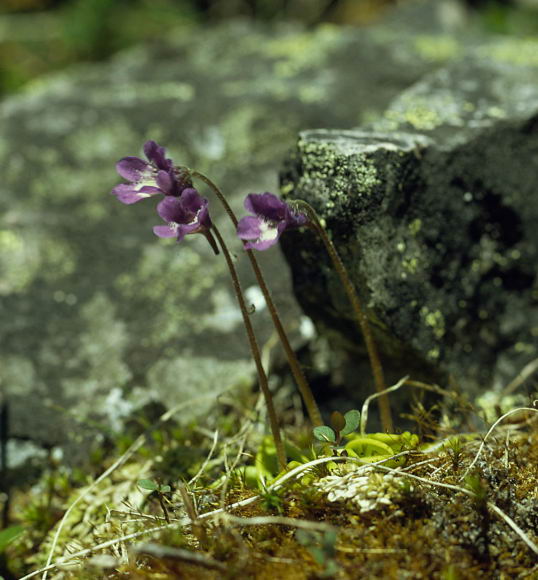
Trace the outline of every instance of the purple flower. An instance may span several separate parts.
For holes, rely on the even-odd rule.
[[[208,211],[208,200],[201,197],[197,190],[193,188],[187,188],[182,191],[179,197],[169,196],[165,197],[157,206],[157,211],[160,216],[167,224],[163,226],[156,226],[152,229],[156,235],[163,238],[176,237],[178,242],[183,240],[186,235],[190,234],[199,233],[208,234],[211,224],[212,226]]]
[[[267,192],[262,194],[248,194],[243,207],[255,215],[243,217],[238,223],[237,232],[238,237],[243,240],[245,249],[265,250],[274,245],[286,229],[295,228],[305,225],[308,220],[304,214],[293,211],[291,207],[272,193]]]
[[[119,175],[132,183],[118,185],[112,190],[112,194],[116,195],[120,201],[126,204],[132,204],[152,195],[161,194],[172,196],[179,196],[184,189],[192,186],[187,170],[174,167],[172,160],[165,157],[165,149],[153,141],[147,141],[144,146],[144,152],[149,162],[139,158],[131,156],[123,158],[117,163],[116,168]]]

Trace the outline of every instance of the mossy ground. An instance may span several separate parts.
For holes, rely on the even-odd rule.
[[[50,570],[48,578],[82,579],[255,578],[263,579],[354,578],[538,578],[538,556],[490,506],[494,505],[517,524],[531,543],[538,544],[538,413],[523,411],[508,416],[488,437],[472,469],[468,469],[479,450],[485,432],[458,437],[448,429],[441,437],[452,436],[447,444],[435,450],[411,450],[395,476],[397,491],[386,496],[391,500],[362,511],[353,499],[333,501],[318,485],[326,476],[348,476],[358,466],[345,463],[336,466],[318,465],[271,492],[249,489],[240,476],[232,476],[225,485],[211,485],[236,465],[251,464],[263,436],[263,423],[253,410],[256,400],[248,395],[241,404],[220,406],[223,413],[207,419],[209,424],[180,427],[171,420],[143,432],[139,450],[92,489],[92,481],[122,455],[122,451],[140,435],[135,431],[124,436],[92,465],[93,475],[52,466],[37,486],[15,495],[11,516],[26,530],[7,547],[10,566],[17,579],[44,566],[61,516],[81,492],[87,492],[66,520],[53,559],[69,557],[71,564]],[[167,528],[150,534],[149,529],[167,525],[160,502],[137,488],[137,481],[146,477],[172,485],[172,492],[164,499],[171,522]],[[301,424],[295,409],[284,414],[287,438],[303,446],[310,438],[310,430]],[[214,517],[202,517],[194,527],[187,523],[189,513],[204,514],[254,497],[258,498]],[[178,481],[189,481],[187,506],[180,493]],[[122,536],[143,531],[139,537],[121,542]],[[381,482],[385,474],[381,470],[373,481]],[[86,548],[89,552],[77,558],[74,554]],[[468,491],[460,491],[440,485],[456,486]],[[112,544],[103,549],[96,548],[107,541]],[[191,561],[193,555],[202,556],[198,562]],[[405,473],[424,479],[410,479]]]

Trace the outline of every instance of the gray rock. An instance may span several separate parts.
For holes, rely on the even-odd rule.
[[[502,386],[538,355],[538,227],[538,66],[536,41],[500,41],[477,48],[467,58],[427,76],[396,99],[380,120],[364,130],[318,130],[302,132],[297,147],[281,177],[284,194],[309,201],[323,218],[368,308],[392,378],[408,374],[434,380],[445,380],[448,372],[469,392]],[[293,270],[295,291],[303,308],[331,338],[334,350],[352,352],[357,339],[348,304],[320,246],[308,235],[297,234],[283,240]]]
[[[234,23],[211,29],[195,30],[128,51],[108,63],[75,69],[38,81],[25,93],[11,97],[0,105],[0,164],[3,169],[0,184],[0,339],[2,343],[0,387],[11,403],[12,435],[52,445],[66,441],[75,450],[90,433],[118,428],[122,418],[154,399],[168,406],[192,401],[182,417],[204,412],[221,391],[251,381],[253,372],[247,345],[222,259],[215,259],[203,238],[192,236],[178,247],[155,239],[150,227],[160,222],[151,200],[127,208],[107,194],[119,180],[113,168],[118,157],[139,154],[144,140],[151,138],[166,146],[172,159],[207,173],[228,193],[237,210],[246,192],[276,189],[278,168],[300,129],[322,125],[345,127],[377,117],[400,90],[460,52],[454,39],[412,35],[387,26],[364,31],[327,26],[308,32],[284,26],[270,32],[256,29],[250,23]],[[287,270],[277,250],[260,257],[288,328],[298,325],[301,314],[292,296]],[[226,219],[212,202],[215,219],[229,237],[247,288],[255,284]],[[253,317],[262,345],[273,331],[265,312],[260,307]]]

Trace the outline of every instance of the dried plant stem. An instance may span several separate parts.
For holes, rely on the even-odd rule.
[[[66,510],[62,518],[57,526],[49,552],[45,566],[43,570],[42,580],[46,580],[48,571],[63,527],[69,516],[78,503],[86,497],[107,477],[115,470],[125,463],[141,447],[145,441],[145,436],[141,434],[135,441],[123,454],[88,487],[76,498]]]
[[[215,235],[226,260],[231,276],[234,289],[242,315],[251,350],[256,366],[259,379],[260,387],[264,396],[269,418],[270,425],[276,449],[280,470],[286,469],[286,457],[271,393],[269,387],[267,377],[263,367],[259,348],[249,316],[248,310],[246,305],[237,273],[228,249],[217,227],[213,225],[211,230]]]
[[[465,478],[474,466],[478,460],[481,454],[486,443],[486,440],[489,436],[504,419],[511,415],[522,411],[529,412],[538,413],[537,409],[529,407],[518,407],[507,412],[497,419],[489,429],[484,437],[474,458],[465,471],[459,480],[464,480]]]
[[[370,402],[374,399],[382,397],[389,393],[397,390],[405,384],[408,378],[407,376],[399,380],[395,385],[373,394],[366,398],[363,404],[361,413],[360,422],[360,426],[359,431],[361,436],[365,436],[366,432],[366,427],[368,416],[368,410]]]
[[[514,391],[529,378],[532,374],[538,370],[538,358],[535,358],[525,366],[511,382],[504,388],[502,392],[502,396],[506,396],[510,394]]]
[[[296,382],[304,403],[311,422],[315,426],[319,426],[323,424],[320,412],[312,392],[291,345],[281,322],[279,314],[271,296],[261,270],[252,250],[246,250],[252,268],[267,305],[270,315],[283,347],[291,370]],[[236,216],[222,192],[214,182],[204,175],[196,171],[191,171],[191,176],[199,179],[209,186],[218,198],[235,227],[237,227],[238,221]]]
[[[320,237],[338,275],[354,311],[355,317],[363,336],[373,374],[375,386],[377,393],[383,393],[386,388],[383,374],[383,370],[367,317],[364,313],[358,296],[345,267],[334,245],[328,236],[326,230],[322,225],[316,212],[309,204],[301,200],[296,203],[299,208],[304,210],[310,221],[310,226]],[[385,432],[393,432],[393,423],[388,395],[384,393],[379,399],[379,405],[382,427]]]
[[[227,572],[227,568],[223,563],[216,560],[207,555],[180,548],[166,546],[156,543],[144,543],[133,547],[133,551],[137,554],[143,554],[151,556],[157,559],[163,559],[168,558],[179,561],[185,562],[203,567],[209,569],[216,569],[223,573]]]

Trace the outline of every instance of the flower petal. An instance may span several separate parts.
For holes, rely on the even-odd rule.
[[[158,186],[165,194],[172,195],[174,182],[172,176],[167,171],[161,170],[157,172],[156,182]]]
[[[262,219],[254,216],[247,216],[240,219],[237,226],[237,235],[240,239],[245,240],[254,240],[258,239],[261,234],[260,225]]]
[[[121,159],[116,165],[116,169],[119,175],[125,179],[133,182],[137,181],[141,178],[141,174],[149,169],[150,169],[148,163],[137,157],[130,156]]]
[[[160,225],[153,227],[153,232],[159,237],[163,238],[167,238],[176,237],[178,234],[177,230],[169,225]]]
[[[286,228],[285,221],[277,222],[265,220],[259,217],[252,216],[248,216],[241,219],[238,224],[237,235],[245,242],[244,247],[247,249],[256,249],[262,251],[267,249],[276,244],[281,235]]]
[[[288,205],[286,208],[285,215],[281,223],[284,223],[287,229],[297,228],[305,225],[309,221],[306,215],[302,213],[294,213]]]
[[[202,229],[200,225],[197,221],[189,224],[180,224],[178,228],[178,241],[181,241],[186,235],[191,234],[197,233]]]
[[[195,214],[199,211],[204,204],[204,198],[202,198],[196,189],[192,188],[185,188],[181,194],[181,201],[186,211]],[[207,206],[207,200],[205,200],[206,204]]]
[[[277,221],[284,219],[286,210],[289,209],[286,203],[281,200],[275,195],[269,192],[266,192],[262,194],[251,194],[247,195],[244,204],[245,209],[252,213],[263,217],[270,220]]]
[[[259,251],[263,251],[268,249],[274,245],[275,245],[278,240],[278,237],[273,240],[267,240],[263,241],[259,240],[246,242],[245,241],[244,248],[248,250],[251,249],[255,249]]]
[[[157,205],[157,212],[162,219],[168,223],[173,222],[180,224],[189,222],[188,216],[184,209],[181,201],[179,198],[171,196],[167,196]]]
[[[155,141],[150,140],[145,143],[144,148],[144,152],[149,161],[153,163],[157,168],[163,170],[167,170],[171,168],[172,164],[171,160],[166,159],[165,154],[165,148],[159,146]]]
[[[143,191],[143,190],[149,188],[142,188],[142,190],[138,191],[131,185],[127,184],[119,184],[110,192],[117,197],[119,201],[125,204],[131,204],[135,203],[152,195],[152,193]],[[157,189],[154,193],[160,193]]]

